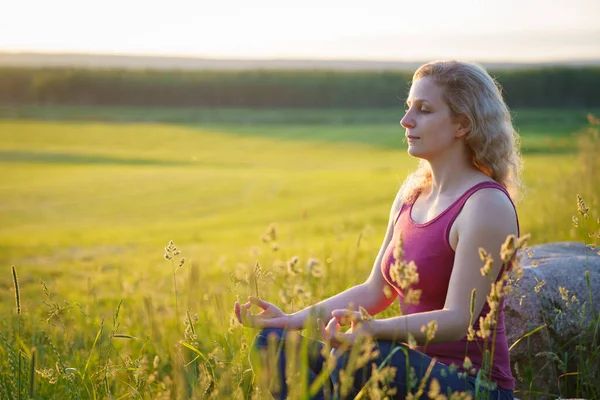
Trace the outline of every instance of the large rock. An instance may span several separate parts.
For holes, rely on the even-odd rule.
[[[590,353],[591,329],[587,328],[600,311],[600,257],[596,250],[586,249],[582,243],[567,242],[532,246],[527,252],[534,251],[531,257],[525,253],[521,254],[521,264],[523,268],[523,275],[511,294],[506,298],[505,321],[509,346],[513,344],[533,329],[545,325],[547,326],[528,337],[520,340],[511,350],[511,361],[520,398],[528,398],[530,389],[547,393],[565,394],[565,385],[570,384],[566,379],[575,379],[571,376],[563,376],[560,380],[561,391],[559,388],[559,376],[566,372],[576,372],[578,367],[574,364],[577,344],[583,344]],[[563,298],[559,288],[568,289],[568,300]],[[533,388],[529,386],[530,376],[535,376]],[[586,279],[586,270],[589,270],[590,288]],[[594,305],[590,307],[590,293]],[[565,365],[565,353],[569,362]]]

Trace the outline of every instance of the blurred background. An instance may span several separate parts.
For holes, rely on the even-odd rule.
[[[598,137],[600,106],[600,2],[596,0],[384,1],[173,1],[156,3],[136,0],[103,2],[22,0],[3,4],[0,26],[0,265],[0,313],[0,332],[8,332],[0,347],[5,370],[36,364],[30,348],[38,347],[37,398],[72,397],[74,392],[101,398],[146,397],[162,393],[169,398],[226,398],[255,396],[245,351],[252,334],[230,321],[233,301],[254,293],[291,311],[365,280],[380,247],[396,190],[418,163],[408,156],[400,123],[413,71],[422,63],[443,58],[480,62],[501,85],[521,141],[524,163],[522,199],[517,203],[522,233],[531,233],[531,245],[562,241],[596,241],[600,192],[600,141]],[[575,223],[578,193],[587,202],[590,217]],[[16,392],[15,373],[2,384],[0,396]],[[165,246],[172,239],[181,253],[165,261]],[[142,340],[114,342],[116,331]],[[12,264],[18,272],[19,292],[8,268]],[[14,295],[19,301],[19,320],[14,313]],[[190,343],[186,351],[179,344],[183,337]],[[66,373],[70,364],[78,373]]]
[[[398,124],[414,70],[425,61],[451,58],[479,62],[499,81],[522,140],[526,189],[520,206],[524,232],[532,232],[534,243],[574,239],[570,205],[576,193],[587,193],[590,202],[598,200],[595,146],[589,132],[600,109],[600,3],[594,0],[561,1],[550,5],[540,0],[415,2],[380,1],[368,6],[358,1],[304,2],[298,6],[274,1],[242,2],[173,1],[168,4],[149,4],[140,1],[91,3],[26,1],[9,4],[0,31],[0,261],[62,274],[66,266],[77,264],[93,270],[119,270],[125,265],[160,265],[161,260],[138,256],[177,238],[186,244],[200,264],[243,255],[269,223],[279,222],[307,253],[317,250],[326,238],[358,235],[372,227],[378,244],[396,188],[416,165],[404,152],[403,131]]]
[[[570,206],[576,193],[586,193],[590,202],[598,199],[597,159],[589,131],[600,107],[600,3],[593,0],[561,1],[550,6],[544,1],[490,1],[418,2],[378,1],[369,6],[357,1],[304,2],[296,5],[273,1],[243,2],[173,1],[167,4],[149,4],[140,1],[91,3],[26,1],[9,4],[0,28],[0,241],[0,262],[60,275],[73,265],[86,279],[103,270],[140,274],[147,268],[161,269],[160,248],[172,238],[186,244],[194,261],[210,265],[245,256],[269,223],[278,223],[306,254],[322,251],[329,239],[368,237],[362,232],[373,232],[373,252],[378,247],[395,191],[416,163],[406,155],[400,121],[413,70],[426,61],[451,58],[479,62],[499,81],[521,137],[525,163],[523,200],[519,205],[524,232],[532,232],[534,243],[574,239]]]

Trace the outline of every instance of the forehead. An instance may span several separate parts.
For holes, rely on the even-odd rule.
[[[409,94],[407,101],[411,102],[415,100],[421,100],[426,101],[433,104],[437,104],[444,103],[443,95],[444,93],[443,87],[438,84],[430,77],[421,77],[413,82],[410,89]]]

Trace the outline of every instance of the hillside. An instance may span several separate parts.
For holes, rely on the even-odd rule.
[[[98,69],[145,69],[168,70],[199,70],[203,69],[218,70],[239,70],[262,69],[295,70],[358,70],[372,71],[391,70],[413,70],[424,62],[418,61],[379,61],[357,60],[313,60],[291,59],[218,59],[187,57],[119,55],[104,54],[52,53],[24,53],[4,52],[0,51],[0,67],[80,67]],[[541,63],[522,63],[482,62],[487,68],[496,70],[503,69],[516,69],[547,66],[600,66],[600,58],[591,60],[578,60]]]

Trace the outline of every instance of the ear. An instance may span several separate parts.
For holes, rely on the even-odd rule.
[[[456,118],[455,123],[456,128],[455,137],[456,139],[464,137],[467,134],[471,131],[471,124],[468,118],[464,116],[460,116]]]

